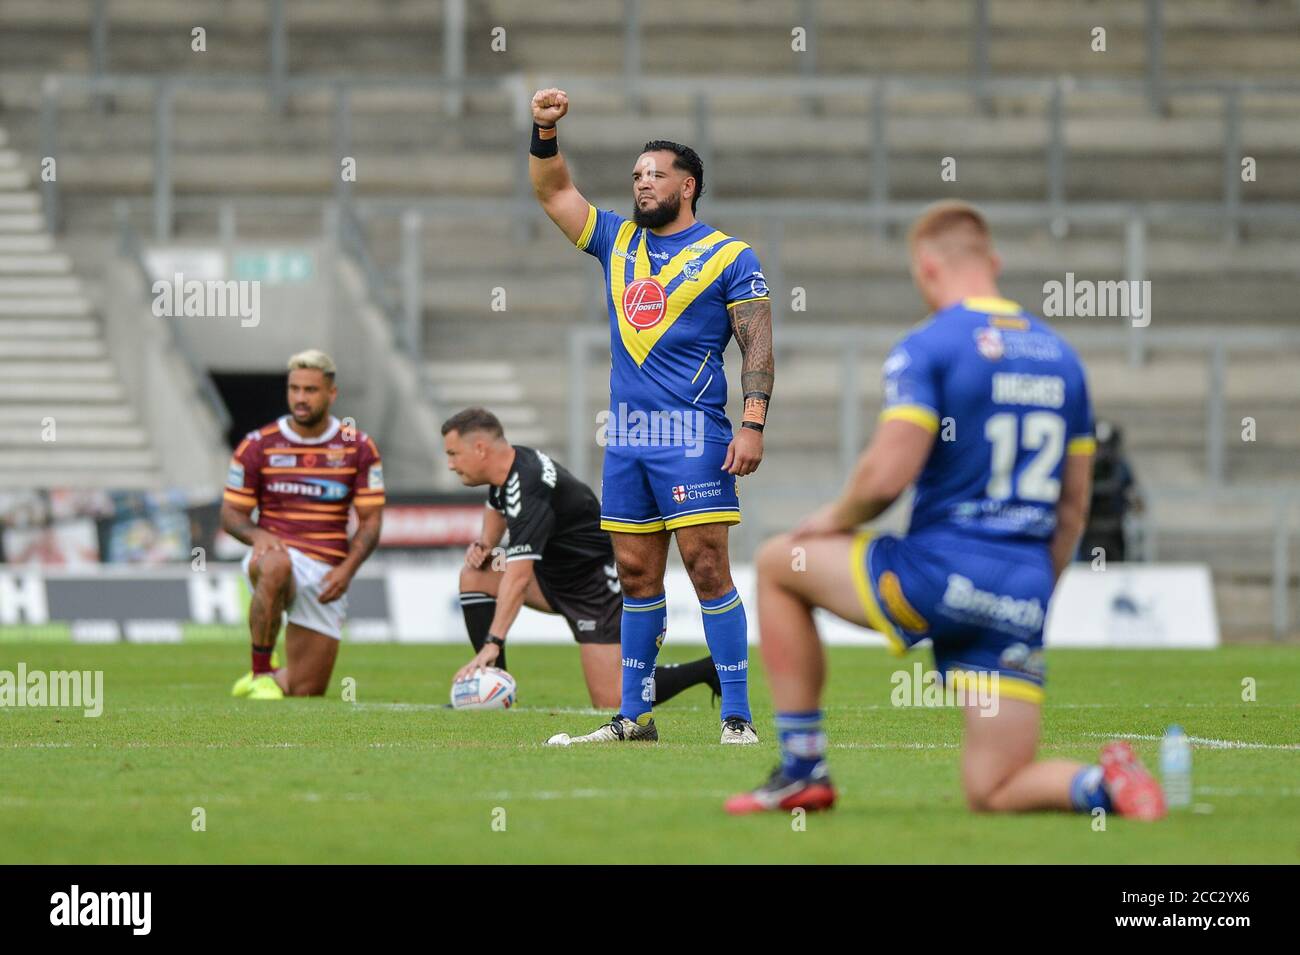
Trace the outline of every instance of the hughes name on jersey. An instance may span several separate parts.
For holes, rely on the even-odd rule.
[[[347,524],[350,506],[379,506],[385,504],[381,457],[371,437],[353,428],[342,428],[338,419],[331,416],[326,432],[316,438],[304,438],[292,429],[288,415],[246,436],[233,453],[223,499],[242,507],[258,509],[257,525],[317,560],[338,565],[348,554]]]
[[[704,434],[688,438],[728,444],[733,431],[724,411],[728,393],[722,357],[733,332],[727,307],[744,301],[769,299],[769,292],[757,258],[747,244],[699,222],[678,233],[662,237],[613,212],[589,207],[587,222],[575,246],[600,260],[605,274],[611,330],[611,405],[606,436],[616,443],[632,443],[638,437],[632,433],[654,415],[701,422]]]
[[[914,422],[940,435],[917,482],[909,534],[943,528],[995,539],[1047,541],[1054,531],[1064,456],[1094,449],[1092,412],[1083,367],[1074,350],[1045,323],[1008,300],[971,298],[942,310],[898,342],[884,365],[884,419],[899,418]]]

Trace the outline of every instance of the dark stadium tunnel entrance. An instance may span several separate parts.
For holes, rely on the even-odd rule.
[[[259,428],[287,413],[286,381],[284,373],[213,372],[211,377],[230,414],[232,423],[226,434],[227,443],[233,449],[248,432]]]

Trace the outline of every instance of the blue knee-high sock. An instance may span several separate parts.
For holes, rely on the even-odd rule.
[[[751,721],[747,687],[748,661],[747,626],[744,606],[735,587],[720,598],[701,602],[701,606],[706,640],[718,674],[721,687],[721,717],[725,719],[735,716]]]
[[[810,777],[817,765],[823,761],[827,744],[826,736],[823,727],[823,715],[821,709],[812,711],[778,712],[775,718],[783,774],[789,779],[806,779]]]
[[[657,654],[666,630],[666,596],[662,594],[644,599],[624,598],[621,622],[622,690],[621,715],[632,720],[643,714],[651,711],[654,698],[654,676]]]
[[[1070,781],[1070,797],[1071,803],[1076,812],[1089,813],[1094,809],[1101,808],[1109,813],[1113,809],[1110,797],[1103,783],[1103,772],[1101,766],[1094,765],[1081,768]]]

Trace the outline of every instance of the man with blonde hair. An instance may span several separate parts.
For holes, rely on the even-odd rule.
[[[840,496],[787,534],[767,541],[758,554],[758,597],[762,650],[772,691],[782,762],[763,786],[726,801],[730,813],[829,809],[837,798],[827,770],[821,701],[826,665],[812,614],[816,607],[881,633],[899,656],[922,639],[930,639],[945,700],[963,708],[965,730],[961,777],[968,806],[978,812],[1111,810],[1146,820],[1164,815],[1163,792],[1123,741],[1104,746],[1099,766],[1064,760],[1036,761],[1044,678],[1043,625],[1054,584],[1075,553],[1086,519],[1094,446],[1092,413],[1082,363],[1069,345],[1040,319],[1000,295],[996,281],[1000,266],[984,216],[968,203],[948,201],[927,208],[911,230],[909,244],[914,282],[933,315],[897,343],[883,366],[884,400],[879,426]],[[907,536],[877,535],[857,527],[879,516],[913,483],[916,489]],[[790,557],[796,547],[804,559],[796,566]]]
[[[381,458],[372,438],[329,413],[337,395],[334,360],[320,350],[308,349],[289,358],[288,403],[290,413],[247,435],[236,449],[230,465],[221,512],[222,528],[252,548],[242,563],[253,591],[249,615],[253,669],[233,685],[232,696],[271,701],[291,696],[324,695],[331,676],[346,615],[347,589],[356,571],[377,546],[381,532],[384,489]],[[282,617],[287,611],[285,667],[276,669],[271,662]],[[358,527],[350,542],[347,533],[349,509],[356,508]]]

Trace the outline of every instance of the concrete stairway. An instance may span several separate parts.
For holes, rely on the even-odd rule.
[[[58,251],[41,214],[40,200],[16,151],[7,147],[7,133],[0,127],[0,448],[0,488],[65,487],[143,488],[159,485],[158,460],[128,401],[126,391],[107,352],[102,326],[66,254]]]

